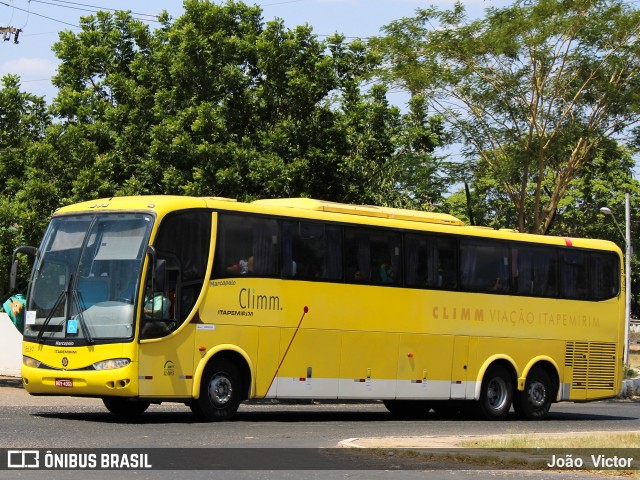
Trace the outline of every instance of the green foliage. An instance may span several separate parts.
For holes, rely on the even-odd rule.
[[[20,92],[17,78],[9,76],[0,92],[0,114],[2,146],[0,170],[7,180],[0,207],[0,243],[3,255],[2,276],[7,270],[11,249],[19,243],[38,244],[50,214],[60,206],[90,198],[144,194],[214,195],[249,200],[266,197],[313,197],[336,201],[431,208],[446,190],[443,179],[430,175],[439,167],[431,152],[444,141],[442,120],[429,117],[426,98],[416,96],[406,114],[388,102],[384,85],[365,83],[378,62],[363,41],[346,42],[340,34],[320,41],[308,25],[287,28],[282,21],[262,22],[260,7],[230,1],[221,6],[209,1],[186,0],[183,15],[174,20],[162,14],[161,27],[154,31],[125,12],[102,12],[80,19],[80,32],[62,31],[53,49],[61,62],[53,81],[59,91],[48,111],[44,101]]]
[[[9,267],[14,248],[21,244],[34,240],[32,227],[37,214],[32,210],[33,206],[24,195],[25,189],[32,188],[35,174],[38,164],[31,154],[35,151],[45,135],[46,130],[51,123],[51,118],[47,111],[46,104],[43,98],[20,91],[19,78],[13,75],[7,75],[0,80],[0,177],[3,181],[0,185],[0,298],[4,298],[7,292]],[[45,219],[51,214],[50,210],[45,213]],[[38,237],[43,231],[39,228]],[[23,265],[22,272],[28,267]]]
[[[282,196],[311,196],[340,201],[398,204],[412,197],[399,176],[404,162],[417,162],[409,155],[419,151],[423,164],[440,140],[442,127],[426,118],[426,105],[419,121],[388,104],[384,88],[374,85],[368,92],[361,89],[365,73],[370,72],[375,62],[361,41],[346,45],[339,35],[320,42],[308,25],[287,29],[282,21],[262,22],[260,9],[236,1],[221,5],[193,0],[185,2],[185,14],[172,22],[166,17],[162,28],[153,32],[125,13],[102,13],[83,19],[81,33],[65,32],[54,48],[62,62],[54,81],[61,91],[53,104],[55,113],[63,122],[64,134],[78,139],[63,156],[79,157],[90,152],[80,165],[69,198],[76,201],[90,196],[153,193],[226,196],[243,200]],[[417,150],[405,144],[421,136],[426,139]]]
[[[534,2],[520,1],[501,9],[488,9],[484,18],[468,21],[461,3],[449,11],[436,8],[419,9],[415,17],[398,20],[385,27],[386,36],[372,41],[372,46],[386,61],[378,73],[388,81],[404,86],[413,95],[424,93],[463,145],[468,161],[490,171],[493,185],[484,184],[479,189],[493,189],[496,204],[489,208],[507,213],[503,201],[511,202],[518,230],[538,233],[549,232],[568,188],[586,166],[601,154],[609,139],[620,140],[640,122],[640,45],[637,40],[640,11],[620,0],[538,0]]]
[[[623,376],[624,379],[629,379],[636,378],[638,375],[638,371],[632,367],[628,364],[626,364],[622,367],[624,367],[624,371]]]

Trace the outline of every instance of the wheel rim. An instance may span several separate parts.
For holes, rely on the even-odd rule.
[[[216,406],[224,406],[230,401],[233,391],[232,383],[226,376],[220,375],[216,375],[212,380],[209,385],[208,393],[212,403]]]
[[[546,390],[545,385],[541,382],[535,381],[530,384],[527,394],[528,400],[531,405],[535,407],[541,407],[544,405],[546,398]]]
[[[501,378],[494,378],[488,383],[487,394],[487,400],[490,407],[495,410],[499,410],[504,407],[508,397],[507,386],[505,381]]]

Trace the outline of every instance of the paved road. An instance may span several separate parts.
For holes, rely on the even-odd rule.
[[[548,421],[526,422],[511,418],[503,422],[489,422],[478,420],[445,420],[432,415],[423,420],[399,420],[392,417],[380,403],[318,404],[296,404],[290,405],[255,403],[242,405],[234,421],[214,424],[197,423],[186,406],[178,404],[166,404],[151,407],[147,413],[135,421],[121,422],[106,411],[100,400],[71,398],[31,397],[20,387],[18,380],[0,379],[0,448],[87,448],[98,447],[117,448],[234,447],[321,448],[336,447],[340,441],[350,438],[461,435],[473,435],[548,432],[619,431],[640,431],[640,402],[610,401],[581,404],[564,403],[553,406]],[[407,471],[329,472],[305,472],[304,478],[355,479],[374,478],[425,478],[424,472]],[[510,478],[514,476],[514,472],[474,472],[448,471],[430,472],[429,478]],[[216,472],[214,478],[301,478],[294,472]],[[54,472],[47,472],[47,478],[92,478],[114,478],[114,472],[68,472],[59,476]],[[532,476],[536,478],[594,478],[583,473],[519,472],[517,476]],[[130,478],[177,478],[170,472],[141,472]],[[0,478],[36,478],[31,473],[1,472]],[[204,472],[190,472],[185,478],[213,478]]]

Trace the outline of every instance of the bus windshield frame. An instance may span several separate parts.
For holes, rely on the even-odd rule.
[[[138,296],[145,253],[154,222],[153,215],[143,213],[102,213],[64,215],[53,218],[46,232],[32,271],[26,311],[24,338],[44,344],[85,345],[132,341],[134,337]]]

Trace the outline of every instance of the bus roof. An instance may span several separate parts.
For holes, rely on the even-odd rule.
[[[258,200],[251,203],[257,205],[293,208],[307,210],[349,214],[354,215],[412,221],[450,225],[464,226],[464,222],[453,216],[446,214],[378,206],[345,204],[307,198],[289,198],[287,199],[280,199]]]
[[[324,219],[333,221],[411,229],[461,235],[520,241],[559,246],[590,248],[614,251],[621,255],[621,251],[615,243],[605,240],[570,238],[522,233],[508,229],[497,230],[490,227],[467,226],[456,217],[445,214],[387,207],[364,205],[355,205],[305,198],[292,198],[259,200],[249,203],[238,202],[234,199],[219,197],[156,196],[144,196],[118,197],[93,200],[63,207],[56,211],[55,215],[102,211],[136,211],[153,213],[161,217],[170,212],[178,210],[205,208],[252,213],[280,215],[320,220]]]

